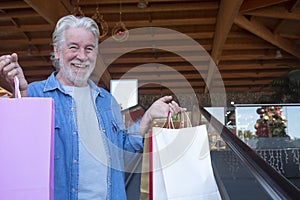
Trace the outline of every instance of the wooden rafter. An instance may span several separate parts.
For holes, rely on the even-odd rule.
[[[69,7],[70,9],[71,5],[68,4],[68,1],[65,1],[65,5],[62,4],[61,1],[57,0],[52,0],[51,3],[47,2],[48,1],[34,0],[23,0],[30,6],[50,24],[55,24],[60,17],[66,14],[68,14],[68,11],[65,9]]]
[[[288,0],[244,0],[243,4],[241,5],[240,12],[242,13],[255,10],[258,9],[270,6],[285,2],[290,1]]]
[[[276,46],[281,49],[282,49],[298,58],[300,58],[300,52],[299,47],[294,44],[290,41],[283,38],[278,35],[274,34],[267,28],[263,25],[255,20],[249,20],[245,17],[243,15],[239,15],[235,18],[234,22],[239,26],[256,35]]]
[[[211,56],[216,65],[218,65],[223,49],[224,45],[234,21],[235,16],[237,15],[241,5],[243,2],[243,0],[230,0],[232,1],[227,0],[225,1],[221,1],[220,7],[218,15],[216,27],[213,44]],[[206,79],[206,84],[205,93],[209,92],[208,91],[208,88],[210,88],[214,74],[214,68],[208,68],[208,75]]]
[[[300,20],[300,12],[290,12],[286,7],[282,6],[278,7],[273,7],[260,9],[248,12],[242,13],[245,14],[255,16],[272,18],[287,19],[296,20]]]

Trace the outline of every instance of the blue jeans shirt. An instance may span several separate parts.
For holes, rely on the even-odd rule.
[[[35,97],[50,97],[54,99],[55,115],[54,174],[54,198],[57,200],[77,200],[78,196],[78,166],[80,162],[79,158],[78,137],[78,133],[76,119],[76,108],[71,96],[66,93],[57,79],[55,78],[56,72],[53,72],[47,80],[30,83],[28,89],[28,96]],[[107,199],[120,200],[126,199],[124,175],[124,166],[127,157],[132,157],[142,151],[143,145],[143,140],[140,134],[139,122],[137,122],[126,131],[120,111],[119,105],[109,92],[96,86],[93,82],[89,80],[89,84],[93,92],[92,96],[96,106],[96,112],[99,123],[99,128],[102,128],[108,162],[107,189]]]

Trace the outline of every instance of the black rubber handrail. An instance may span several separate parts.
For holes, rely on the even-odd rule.
[[[244,164],[248,167],[250,172],[273,199],[300,199],[300,190],[294,185],[286,178],[279,173],[266,162],[253,150],[236,136],[232,132],[213,116],[205,109],[201,106],[199,106],[200,112],[209,122],[220,135],[229,148],[233,151],[242,162]]]

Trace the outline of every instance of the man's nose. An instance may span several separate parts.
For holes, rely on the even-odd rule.
[[[87,58],[87,56],[86,52],[84,48],[80,48],[77,53],[77,58],[82,61],[85,61]]]

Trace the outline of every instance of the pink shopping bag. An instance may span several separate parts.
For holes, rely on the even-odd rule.
[[[15,98],[17,99],[0,98],[0,186],[0,200],[53,200],[53,194],[54,182],[53,178],[54,146],[54,119],[53,100],[50,98]]]

